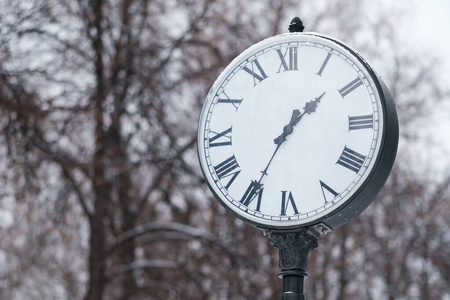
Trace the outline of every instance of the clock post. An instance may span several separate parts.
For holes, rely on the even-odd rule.
[[[279,276],[283,281],[283,287],[281,300],[305,300],[304,291],[304,278],[308,277],[307,270],[307,261],[308,253],[317,248],[318,244],[317,240],[320,234],[315,228],[301,228],[294,230],[268,230],[270,244],[279,249],[279,267],[280,269]]]
[[[297,16],[291,21],[288,33],[268,38],[248,48],[233,60],[216,80],[206,98],[200,115],[197,140],[199,162],[209,188],[217,200],[234,215],[269,234],[269,243],[279,249],[279,273],[283,286],[281,300],[305,300],[304,280],[307,276],[308,253],[318,248],[318,237],[347,223],[367,208],[384,186],[395,160],[399,135],[398,121],[394,102],[386,85],[361,55],[340,41],[317,33],[303,33],[304,25]]]

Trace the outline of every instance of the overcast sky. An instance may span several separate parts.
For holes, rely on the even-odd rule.
[[[401,1],[412,2],[416,5],[413,7],[414,19],[410,22],[411,37],[412,41],[423,41],[427,43],[422,45],[428,50],[442,58],[444,63],[444,68],[442,73],[439,77],[443,79],[443,85],[450,89],[450,0],[403,0]],[[437,108],[431,120],[437,124],[436,128],[432,125],[429,127],[434,128],[434,141],[440,150],[438,150],[438,155],[442,155],[446,162],[445,164],[441,164],[445,170],[449,164],[450,158],[450,101],[446,100],[441,106]],[[445,148],[440,147],[445,145]]]
[[[433,50],[444,57],[449,57],[450,49],[450,0],[415,0],[416,4],[415,15],[415,21],[410,23],[411,27],[410,29],[412,33],[422,40],[426,40],[430,42]],[[450,66],[450,59],[447,59],[447,66]],[[450,79],[450,75],[445,78]]]
[[[450,82],[450,5],[450,0],[415,0],[417,8],[415,12],[416,24],[411,24],[411,28],[413,31],[417,30],[417,34],[421,39],[429,41],[433,51],[445,59],[446,67],[446,74],[443,74],[444,78]]]

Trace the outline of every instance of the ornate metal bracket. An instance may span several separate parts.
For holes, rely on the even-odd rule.
[[[270,244],[279,249],[279,266],[280,268],[279,277],[283,279],[283,292],[280,300],[305,300],[304,292],[304,278],[308,277],[307,270],[307,261],[308,253],[312,251],[318,247],[318,242],[317,240],[320,234],[315,228],[302,228],[294,230],[268,230]]]

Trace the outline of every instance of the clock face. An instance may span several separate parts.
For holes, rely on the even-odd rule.
[[[383,142],[383,132],[385,124],[381,88],[376,76],[358,54],[341,44],[320,35],[291,33],[267,39],[246,50],[227,67],[212,87],[205,102],[199,122],[198,139],[198,149],[201,166],[209,187],[224,206],[251,224],[268,228],[285,228],[307,226],[320,222],[339,211],[346,203],[351,202],[371,178],[372,170],[377,166]]]

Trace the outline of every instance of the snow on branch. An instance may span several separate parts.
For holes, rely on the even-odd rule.
[[[129,264],[118,267],[117,269],[113,272],[118,274],[136,270],[141,269],[152,269],[156,268],[163,269],[178,269],[179,265],[175,262],[166,260],[156,260],[142,259],[133,262]]]
[[[134,228],[119,235],[117,239],[117,245],[118,245],[128,240],[144,234],[150,233],[156,231],[175,231],[186,235],[192,237],[205,239],[211,241],[215,241],[214,235],[210,232],[204,229],[198,228],[183,224],[174,222],[148,222],[148,223],[138,226]]]

